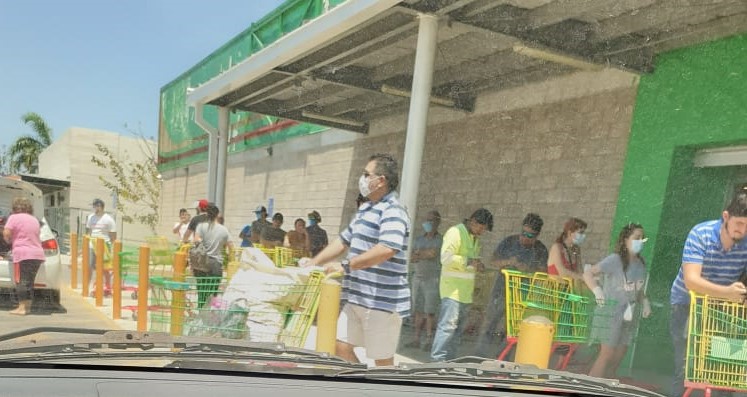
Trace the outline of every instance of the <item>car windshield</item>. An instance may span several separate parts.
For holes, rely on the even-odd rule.
[[[150,367],[203,368],[218,373],[252,371],[449,385],[530,390],[534,392],[573,391],[627,395],[747,392],[747,91],[747,6],[743,0],[271,0],[259,2],[40,2],[1,2],[0,34],[4,39],[0,81],[7,98],[0,121],[0,267],[0,363],[33,360]]]

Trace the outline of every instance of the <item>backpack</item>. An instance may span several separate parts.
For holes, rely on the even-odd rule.
[[[201,242],[195,242],[189,250],[189,264],[193,270],[204,271],[209,271],[208,260],[208,253],[206,245]]]

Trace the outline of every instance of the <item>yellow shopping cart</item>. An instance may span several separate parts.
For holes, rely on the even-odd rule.
[[[731,302],[724,299],[701,295],[691,292],[690,314],[685,371],[685,397],[689,396],[696,389],[703,390],[708,397],[712,390],[724,390],[742,392],[747,391],[747,308],[744,304]]]

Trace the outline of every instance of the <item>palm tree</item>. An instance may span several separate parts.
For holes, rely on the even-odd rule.
[[[45,121],[39,114],[33,112],[29,112],[20,117],[23,122],[31,127],[36,135],[25,135],[18,138],[13,142],[8,150],[8,155],[10,158],[10,167],[13,172],[24,170],[29,173],[33,174],[38,172],[38,160],[41,152],[52,143],[52,131]]]

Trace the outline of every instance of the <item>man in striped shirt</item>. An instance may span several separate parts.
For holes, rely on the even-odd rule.
[[[342,292],[343,307],[338,322],[336,355],[353,362],[358,361],[354,351],[355,347],[365,347],[367,357],[374,360],[377,366],[393,365],[403,317],[410,316],[410,290],[408,285],[406,255],[410,227],[408,214],[399,202],[396,191],[399,181],[397,162],[388,154],[378,154],[371,156],[359,180],[359,191],[370,200],[362,204],[352,222],[341,234],[339,238],[305,265],[325,264],[327,273],[339,271],[344,273]],[[339,264],[327,264],[348,250],[347,257]]]
[[[747,234],[747,194],[739,192],[723,212],[722,219],[704,222],[695,226],[690,232],[684,246],[681,268],[671,288],[672,317],[670,323],[670,332],[673,340],[675,360],[675,377],[673,385],[673,396],[680,396],[684,393],[685,359],[687,344],[687,328],[689,317],[690,291],[710,296],[728,299],[737,302],[744,302],[747,289],[743,283],[738,280],[747,267],[747,240],[744,239]]]

